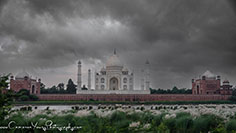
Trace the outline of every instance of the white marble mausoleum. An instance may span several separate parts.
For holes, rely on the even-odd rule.
[[[129,71],[128,68],[124,67],[119,58],[115,50],[112,56],[107,60],[106,67],[102,67],[100,71],[95,73],[95,89],[91,89],[91,71],[89,68],[88,73],[88,90],[82,90],[81,87],[81,63],[79,60],[78,65],[77,90],[77,94],[150,94],[149,86],[150,84],[149,77],[146,77],[150,75],[149,74],[148,72],[145,76],[146,80],[145,82],[146,87],[141,87],[141,89],[137,90],[134,89],[134,73]],[[144,86],[144,82],[143,85],[141,86]]]

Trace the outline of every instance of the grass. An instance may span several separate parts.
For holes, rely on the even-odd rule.
[[[174,105],[179,104],[177,105],[190,104],[236,104],[236,102],[230,101],[148,101],[144,102],[136,101],[15,101],[17,102],[12,102],[13,105],[33,105],[65,105],[82,104],[116,104],[130,104],[134,105],[147,104],[161,104],[170,105]]]
[[[0,125],[7,125],[11,121],[15,121],[19,125],[23,125],[25,126],[30,125],[31,122],[36,123],[37,121],[39,126],[43,126],[47,120],[51,120],[55,124],[59,126],[66,126],[69,122],[73,126],[80,126],[83,128],[78,130],[78,132],[87,133],[85,132],[111,133],[115,132],[119,133],[128,132],[134,133],[135,132],[165,132],[188,133],[190,132],[195,133],[204,132],[202,133],[213,132],[218,133],[234,132],[236,129],[236,119],[232,119],[225,121],[222,118],[212,114],[207,114],[196,117],[192,116],[188,113],[183,112],[176,114],[176,117],[167,118],[163,117],[166,115],[165,113],[157,115],[146,112],[140,112],[131,114],[123,112],[117,111],[112,114],[105,117],[100,117],[94,113],[90,113],[90,115],[86,116],[76,116],[69,114],[61,116],[57,115],[42,115],[40,114],[33,117],[26,117],[20,112],[16,114],[11,116],[7,119],[3,121],[0,121]],[[28,129],[20,130],[16,129],[11,132],[42,132],[42,130]],[[133,123],[140,123],[133,128],[129,126]],[[53,132],[57,132],[57,129],[50,131]],[[143,128],[148,124],[148,128]]]

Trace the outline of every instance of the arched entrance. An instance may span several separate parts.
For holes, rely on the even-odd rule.
[[[110,90],[118,90],[118,79],[114,77],[110,79],[110,88],[109,86]]]
[[[199,85],[197,85],[197,94],[199,94]]]
[[[35,92],[35,87],[36,86],[32,85],[32,94],[36,93]]]

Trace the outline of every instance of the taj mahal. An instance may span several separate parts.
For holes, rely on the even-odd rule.
[[[141,70],[142,74],[143,78],[142,76],[140,83],[141,83],[140,89],[134,89],[134,73],[130,72],[128,68],[124,67],[120,60],[118,55],[117,54],[115,49],[114,52],[112,56],[107,60],[106,65],[106,66],[101,68],[100,72],[95,72],[95,78],[94,76],[95,82],[95,89],[91,89],[91,71],[89,68],[88,73],[88,86],[87,84],[88,89],[86,90],[82,90],[82,76],[81,69],[82,65],[81,61],[78,61],[78,65],[77,84],[77,89],[76,93],[79,94],[150,94],[150,89],[149,91],[150,85],[150,81],[149,76],[150,78],[149,68],[149,64],[148,60],[145,64],[146,68]]]

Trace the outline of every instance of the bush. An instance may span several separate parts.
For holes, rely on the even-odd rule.
[[[153,115],[149,112],[145,113],[143,113],[141,119],[141,123],[143,124],[147,123],[151,123],[153,119]]]
[[[191,114],[186,112],[180,112],[176,114],[176,118],[179,118],[187,116],[191,116]]]
[[[215,128],[219,125],[222,124],[223,120],[223,119],[217,116],[210,114],[205,114],[207,115],[203,115],[194,120],[194,123],[193,128],[195,132],[200,132],[198,131],[205,132],[206,132],[210,131]]]
[[[207,115],[197,116],[195,120],[189,113],[177,113],[175,118],[163,118],[166,114],[164,113],[157,115],[146,112],[144,113],[137,112],[132,114],[128,114],[124,112],[117,111],[105,117],[101,117],[92,112],[87,116],[76,116],[72,114],[62,115],[63,116],[57,115],[53,115],[51,111],[47,111],[48,114],[42,114],[31,117],[26,117],[23,114],[19,113],[11,115],[5,120],[0,122],[1,125],[7,125],[10,121],[14,120],[17,124],[26,125],[30,125],[31,122],[36,123],[37,121],[39,126],[44,126],[46,120],[51,120],[59,126],[67,126],[69,122],[73,126],[79,126],[83,127],[77,131],[80,132],[97,132],[101,133],[116,132],[132,132],[130,133],[139,132],[143,132],[176,133],[174,132],[181,133],[201,133],[199,132],[205,133],[209,132],[214,133],[219,133],[234,132],[236,129],[236,120],[232,119],[225,124],[222,119],[214,115],[209,114]],[[130,127],[130,126],[131,123],[140,123],[136,125],[138,126]],[[22,108],[22,110],[30,110],[31,106]],[[34,132],[26,129],[20,132]],[[143,127],[148,124],[151,125],[147,128]],[[39,133],[43,130],[38,130]],[[57,131],[56,129],[51,132]]]
[[[22,101],[28,101],[29,100],[29,96],[25,95],[23,95],[18,98]]]
[[[155,116],[153,116],[152,125],[154,127],[156,127],[160,125],[164,116],[165,116],[164,112],[163,114]]]
[[[157,132],[165,133],[168,132],[168,127],[163,123],[161,123],[157,128]]]
[[[30,95],[30,94],[29,90],[25,89],[22,89],[18,92],[17,93],[19,96],[24,95]]]
[[[127,118],[133,121],[139,121],[142,115],[143,114],[139,113],[135,112],[136,113],[129,114],[128,113]]]
[[[234,119],[232,120],[230,120],[230,121],[226,123],[226,130],[229,132],[236,131],[236,120]]]
[[[229,97],[229,100],[232,101],[236,101],[236,96],[233,96]]]
[[[30,100],[35,101],[37,101],[39,98],[35,95],[29,95]]]
[[[175,127],[176,119],[174,118],[168,118],[170,119],[165,119],[163,122],[163,124],[167,126],[171,133],[174,132],[176,132],[176,125]]]
[[[111,115],[110,120],[111,122],[115,122],[120,121],[126,119],[126,114],[123,112],[117,112],[119,111],[115,112]]]
[[[192,132],[190,131],[191,129],[193,124],[193,120],[191,116],[186,115],[181,117],[180,117],[176,119],[176,124],[175,124],[177,128],[177,131],[182,132]]]

